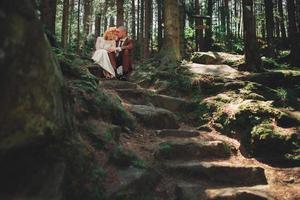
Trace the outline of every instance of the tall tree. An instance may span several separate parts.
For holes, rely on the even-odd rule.
[[[245,61],[247,66],[249,70],[254,71],[260,71],[261,69],[261,59],[259,53],[256,35],[256,23],[254,14],[253,1],[254,0],[243,0],[243,18],[244,34],[245,54]]]
[[[291,50],[290,57],[290,61],[292,65],[299,66],[300,64],[300,54],[299,50],[300,46],[300,39],[299,32],[297,32],[296,18],[295,11],[295,4],[294,0],[287,0],[288,22],[289,20],[288,31],[289,42]]]
[[[163,5],[163,0],[157,0],[157,21],[158,25],[157,36],[158,50],[160,50],[162,45],[162,39],[163,29],[162,25],[163,21],[162,15]]]
[[[116,0],[117,12],[117,26],[124,26],[124,0]]]
[[[179,1],[169,0],[165,0],[164,7],[164,15],[165,34],[163,42],[163,47],[160,51],[165,54],[171,61],[179,60],[182,58],[181,51],[180,35],[181,31],[180,29],[181,25],[177,22],[180,22]]]
[[[149,51],[151,35],[151,31],[152,11],[152,0],[145,0],[145,24],[144,22],[145,28],[144,26],[145,37],[143,42],[144,46],[143,53],[144,51],[144,58],[145,58],[149,57],[150,51]]]
[[[92,14],[91,10],[92,6],[92,0],[83,0],[84,11],[83,16],[83,45],[84,47],[87,39],[87,35],[88,36],[90,32],[91,18]]]
[[[286,41],[287,36],[286,35],[286,30],[285,25],[284,21],[285,22],[284,18],[283,7],[282,0],[278,0],[278,5],[279,19],[280,25],[281,37],[282,41]]]
[[[69,0],[64,0],[63,3],[63,14],[62,21],[61,42],[62,48],[66,48],[67,46],[69,29],[68,24],[69,26]]]
[[[273,57],[275,57],[274,44],[273,45],[274,31],[274,22],[273,5],[273,1],[268,0],[264,0],[265,4],[265,8],[266,24],[267,41],[268,49],[267,48],[268,52],[267,51],[268,56]]]
[[[55,35],[55,29],[57,4],[57,0],[41,0],[40,8],[41,14],[41,20],[43,24],[47,31],[48,31],[53,35]]]
[[[77,17],[77,35],[76,50],[79,55],[80,52],[80,43],[81,39],[80,26],[80,16],[81,4],[81,0],[78,0],[78,4]]]
[[[207,3],[207,14],[209,17],[209,19],[207,19],[207,24],[208,28],[206,29],[205,36],[205,49],[207,50],[211,49],[212,43],[213,41],[212,36],[213,34],[212,29],[212,25],[213,9],[213,0],[208,0]]]
[[[69,45],[72,41],[72,34],[73,36],[72,26],[74,22],[74,14],[75,4],[75,0],[70,0],[69,6],[70,10],[70,14],[69,27]]]
[[[131,0],[131,17],[132,21],[131,28],[132,36],[135,40],[136,36],[136,13],[135,0]]]

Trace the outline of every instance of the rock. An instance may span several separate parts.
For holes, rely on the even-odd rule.
[[[202,186],[197,184],[183,183],[178,183],[176,187],[175,192],[176,198],[177,196],[176,200],[198,200],[203,199],[204,195],[204,190]]]
[[[219,62],[217,58],[214,54],[213,52],[195,52],[194,54],[193,52],[191,59],[194,63],[205,64],[217,64]]]
[[[143,89],[117,89],[116,91],[120,97],[132,104],[143,105],[149,105],[151,104],[155,106],[169,110],[173,112],[185,112],[192,111],[195,106],[194,104],[183,99],[169,96],[165,95],[159,95],[152,91]]]
[[[194,64],[188,64],[188,65],[190,68],[192,73],[197,74],[203,74],[217,76],[222,76],[227,77],[225,76],[230,76],[230,77],[238,74],[238,71],[235,69],[227,65],[212,65],[198,64],[192,63]]]
[[[268,192],[269,187],[267,186],[255,186],[253,187],[243,187],[231,188],[211,189],[205,191],[208,200],[275,200]]]
[[[175,141],[172,141],[168,142],[164,142],[160,144],[160,149],[156,152],[155,156],[160,159],[165,159],[172,160],[177,159],[181,160],[200,159],[198,160],[209,159],[226,158],[230,157],[230,149],[227,145],[220,141],[204,142],[201,143],[197,142]]]
[[[268,184],[265,176],[264,169],[260,167],[240,166],[231,166],[227,164],[192,161],[193,162],[175,162],[165,163],[165,168],[168,173],[179,176],[186,176],[187,179],[193,179],[197,178],[205,179],[211,181],[215,185],[220,185],[225,186],[223,185],[234,186],[250,186],[262,184]]]
[[[170,112],[170,111],[165,109],[142,105],[133,105],[130,107],[130,111],[137,119],[137,120],[145,126],[149,128],[156,129],[175,129],[179,128],[179,124],[177,119],[174,113]]]
[[[155,196],[155,188],[160,180],[161,179],[161,175],[156,171],[152,169],[147,170],[143,170],[134,168],[130,168],[128,169],[119,171],[118,174],[119,179],[119,183],[115,185],[112,185],[108,188],[113,188],[107,193],[109,194],[107,199],[114,199],[131,200],[152,199],[156,199]]]
[[[207,125],[203,125],[199,127],[198,126],[197,130],[206,132],[210,132],[213,130]]]
[[[137,89],[138,87],[138,85],[134,83],[126,81],[112,80],[102,80],[101,82],[101,86],[107,89]]]
[[[162,130],[157,130],[156,133],[159,137],[167,137],[171,136],[176,137],[196,137],[200,135],[201,134],[197,131],[189,130],[183,130],[169,129],[166,129]]]

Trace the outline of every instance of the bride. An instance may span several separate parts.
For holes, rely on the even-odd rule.
[[[116,77],[115,71],[110,61],[108,54],[109,49],[114,49],[116,48],[116,44],[115,40],[117,39],[116,33],[116,29],[115,27],[111,27],[107,30],[106,30],[103,36],[104,37],[98,37],[96,43],[95,48],[96,46],[96,50],[92,58],[93,59],[95,63],[99,64],[103,69],[104,70],[103,73],[106,78],[112,78]]]

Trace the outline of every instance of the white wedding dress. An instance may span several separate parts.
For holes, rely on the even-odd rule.
[[[108,72],[114,77],[116,76],[114,68],[113,68],[108,55],[108,49],[111,48],[115,48],[116,44],[114,40],[104,40],[104,38],[102,37],[98,37],[95,45],[96,49],[95,53],[94,53],[92,58],[95,62],[96,63],[100,65],[104,70]]]

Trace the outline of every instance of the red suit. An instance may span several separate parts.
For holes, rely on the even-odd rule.
[[[110,61],[115,70],[116,68],[122,65],[123,66],[124,74],[129,74],[132,70],[132,62],[131,57],[133,46],[133,40],[129,38],[124,39],[124,41],[121,39],[117,41],[116,42],[116,47],[121,47],[123,51],[119,52],[113,52],[109,53],[109,54]]]

